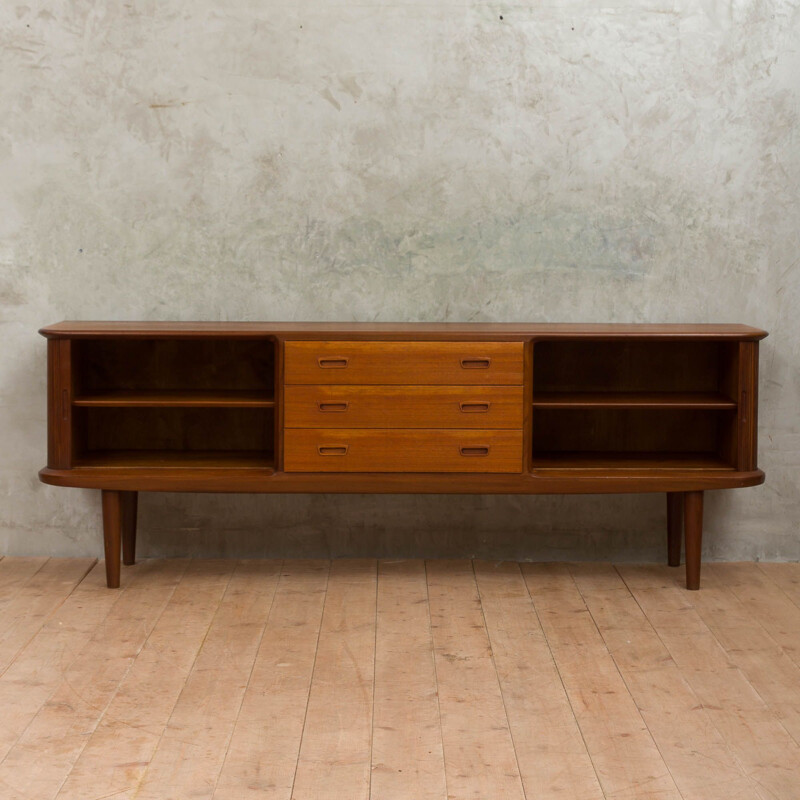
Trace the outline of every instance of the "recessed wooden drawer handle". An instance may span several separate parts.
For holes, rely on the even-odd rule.
[[[347,454],[348,450],[348,445],[339,445],[335,446],[318,446],[318,452],[320,456],[342,456]]]
[[[490,451],[490,446],[462,446],[459,453],[463,456],[488,456]]]
[[[465,369],[486,369],[490,367],[491,362],[491,358],[487,357],[465,357],[460,360],[461,367]]]
[[[320,412],[346,412],[349,406],[349,402],[319,402],[318,407]]]
[[[325,369],[346,368],[348,365],[348,357],[320,357],[317,359],[319,367]]]
[[[477,401],[479,402],[460,402],[459,405],[460,411],[464,413],[483,413],[488,412],[491,404],[488,402]]]

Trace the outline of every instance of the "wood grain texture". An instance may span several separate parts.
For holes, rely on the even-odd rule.
[[[615,664],[684,800],[743,800],[770,797],[748,775],[732,753],[699,699],[683,676],[653,627],[612,565],[579,564],[570,566],[570,572]]]
[[[61,677],[59,684],[0,764],[0,784],[7,800],[29,800],[33,798],[54,798],[69,775],[81,753],[142,647],[173,591],[179,576],[168,563],[156,572],[150,572],[145,580],[133,582],[119,595],[119,600],[95,631],[92,637]]]
[[[145,639],[134,652],[135,660],[118,678],[114,693],[99,707],[98,717],[84,733],[83,744],[74,757],[74,764],[59,793],[59,800],[84,798],[94,793],[100,796],[133,797],[155,753],[230,579],[235,562],[168,560],[156,562],[159,569],[152,598],[148,595],[140,610],[130,613],[137,623],[114,620],[121,631],[129,637],[145,635]],[[126,611],[127,603],[118,612]],[[130,587],[124,594],[131,596]]]
[[[738,600],[747,607],[752,620],[762,626],[796,665],[800,666],[800,610],[785,593],[782,589],[751,564],[730,563],[709,565],[712,573],[720,580],[724,579],[724,583]]]
[[[48,561],[48,557],[23,557],[5,556],[0,562],[0,618],[1,620],[6,606],[13,600],[23,587]]]
[[[585,604],[567,566],[557,565],[526,565],[522,566],[523,574],[563,682],[605,795],[614,798],[644,798],[682,800],[679,790],[649,730]]]
[[[372,721],[375,655],[377,563],[370,560],[337,560],[332,563],[303,735],[291,797],[295,800],[368,800],[370,793]]]
[[[96,563],[81,582],[52,614],[14,659],[0,678],[0,706],[3,710],[0,720],[0,760],[2,760],[58,686],[64,673],[78,656],[120,595],[107,591],[103,563]],[[55,584],[50,578],[38,588],[40,593],[50,595],[55,593]],[[0,573],[0,587],[5,587],[7,575]],[[17,559],[4,559],[6,563]]]
[[[739,347],[739,409],[738,420],[739,424],[738,445],[738,469],[745,470],[755,468],[757,451],[758,413],[758,346],[752,342],[742,342]]]
[[[187,680],[176,703],[154,755],[136,793],[137,800],[163,800],[165,795],[176,798],[211,798],[214,792],[269,613],[278,580],[280,562],[251,560],[238,563],[218,607]]]
[[[185,492],[291,493],[500,494],[577,494],[640,493],[741,488],[764,484],[765,476],[761,470],[745,473],[716,468],[709,462],[709,468],[679,469],[660,463],[644,467],[633,464],[607,469],[587,466],[586,462],[572,467],[535,467],[532,473],[513,474],[509,473],[460,474],[436,473],[297,473],[275,472],[269,463],[255,458],[249,466],[236,466],[236,459],[229,465],[213,460],[188,468],[166,462],[164,466],[141,466],[131,465],[83,467],[70,470],[40,469],[39,476],[43,482],[56,486],[139,491]]]
[[[48,466],[57,469],[67,469],[72,466],[73,456],[72,421],[72,401],[74,384],[72,358],[72,345],[69,339],[48,340],[47,356],[48,363],[47,400],[48,426]]]
[[[511,563],[474,562],[475,572],[484,616],[526,797],[547,800],[558,797],[573,800],[596,800],[604,796],[580,730],[518,565]]]
[[[681,408],[700,409],[735,409],[737,405],[736,401],[719,392],[615,392],[611,391],[603,392],[575,391],[577,392],[538,392],[533,403],[534,407],[545,408],[634,408],[669,409]]]
[[[726,574],[725,565],[710,564],[704,579],[704,591],[691,601],[697,613],[725,650],[731,662],[741,670],[753,687],[774,712],[796,743],[800,743],[800,667],[768,630],[771,621],[762,621],[752,613],[749,603],[737,597],[735,580],[749,578],[759,585],[760,570],[756,564],[736,565],[737,575]],[[777,610],[785,603],[774,593],[769,604],[774,603]],[[789,618],[789,629],[794,626]]]
[[[472,566],[469,561],[432,561],[427,564],[428,590],[438,689],[448,797],[461,799],[499,797],[509,800],[525,797],[509,723],[486,629]]]
[[[758,565],[761,572],[771,579],[775,584],[780,587],[789,598],[793,601],[796,606],[800,607],[800,563],[795,562],[793,563],[761,563]]]
[[[388,472],[497,473],[520,473],[522,469],[523,451],[522,432],[505,430],[385,429],[286,429],[284,436],[284,468],[287,473],[302,472],[353,472],[376,473]]]
[[[26,561],[18,565],[23,568],[14,576],[13,589],[3,607],[0,616],[0,675],[6,670],[17,656],[82,580],[95,563],[95,559],[50,559],[29,575],[29,568],[35,566],[38,560],[33,562]],[[14,559],[4,559],[4,567],[14,567]],[[23,583],[17,580],[22,576],[28,576]],[[45,592],[43,587],[49,587],[51,591]]]
[[[398,342],[376,341],[287,341],[285,345],[284,379],[287,385],[302,384],[412,385],[417,384],[484,385],[523,385],[523,344],[519,342],[436,342],[416,341]]]
[[[0,601],[36,616],[52,608],[0,677],[0,796],[5,800],[61,800],[213,797],[219,800],[329,798],[460,800],[467,798],[703,800],[796,800],[800,791],[799,668],[791,656],[800,565],[708,565],[705,590],[686,594],[678,573],[666,566],[573,564],[521,565],[480,562],[428,562],[403,562],[342,561],[333,564],[317,561],[258,562],[157,560],[137,563],[120,592],[105,592],[103,563],[98,563],[67,594],[59,562],[0,558]]]
[[[425,565],[423,561],[380,561],[378,573],[377,618],[372,749],[372,772],[370,796],[373,800],[447,800],[447,791],[432,639],[428,607]]]
[[[297,560],[284,563],[268,619],[214,795],[214,800],[240,800],[269,797],[273,800],[290,800],[306,716],[330,568],[327,562]]]
[[[800,748],[742,672],[731,660],[720,643],[695,609],[694,600],[703,594],[683,592],[678,580],[667,567],[644,568],[618,564],[619,571],[643,612],[653,621],[662,642],[728,747],[751,780],[758,784],[767,797],[785,800],[796,797],[800,786]]]
[[[81,407],[208,407],[274,407],[275,400],[258,392],[231,390],[206,391],[202,390],[161,391],[110,390],[105,392],[78,396],[73,399],[73,405]]]
[[[295,339],[310,338],[354,338],[379,336],[391,338],[427,337],[434,338],[528,338],[596,338],[613,339],[645,336],[659,339],[678,340],[687,338],[728,339],[762,339],[768,334],[763,330],[740,324],[674,324],[566,323],[417,323],[279,322],[243,322],[64,321],[41,328],[40,333],[46,337],[95,338],[111,334],[133,338],[163,336],[190,337],[226,336],[234,338],[261,337],[272,335]]]
[[[286,428],[446,428],[521,429],[523,420],[523,393],[521,387],[476,386],[381,386],[297,385],[286,386],[284,394]]]

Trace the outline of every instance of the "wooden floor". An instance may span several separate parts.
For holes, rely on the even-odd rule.
[[[102,561],[8,557],[0,561],[0,796],[5,800],[132,798],[157,800],[273,798],[283,800],[522,800],[620,798],[729,800],[800,799],[800,564],[712,564],[704,566],[701,592],[685,592],[682,571],[661,566],[490,563],[463,561],[261,561],[149,560],[124,570],[122,590],[106,590]]]

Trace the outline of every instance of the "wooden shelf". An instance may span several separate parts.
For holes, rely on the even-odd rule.
[[[272,453],[255,451],[197,451],[175,450],[108,450],[104,451],[88,451],[75,461],[77,467],[144,468],[175,468],[240,469],[257,469],[274,470],[274,459]]]
[[[250,408],[270,408],[275,406],[275,400],[261,393],[248,391],[148,391],[118,390],[108,392],[78,396],[73,401],[74,406],[87,407],[199,407]]]
[[[533,408],[547,408],[551,409],[564,408],[574,409],[587,408],[671,409],[676,408],[684,409],[735,410],[737,406],[736,402],[722,393],[710,392],[541,392],[534,395]]]
[[[534,452],[532,458],[532,467],[533,471],[546,470],[634,470],[735,470],[732,466],[716,453],[620,452]]]

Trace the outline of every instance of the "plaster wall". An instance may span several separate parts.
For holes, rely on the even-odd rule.
[[[0,553],[85,555],[101,553],[99,493],[45,487],[35,475],[45,460],[45,345],[36,328],[59,319],[740,322],[769,329],[761,360],[760,464],[768,473],[765,487],[708,496],[705,549],[711,559],[800,559],[800,246],[800,146],[800,6],[788,0],[638,0],[624,5],[576,0],[540,3],[274,0],[133,0],[129,3],[40,1],[0,4]],[[152,495],[141,498],[141,554],[478,555],[486,557],[663,559],[664,497],[217,496]]]

